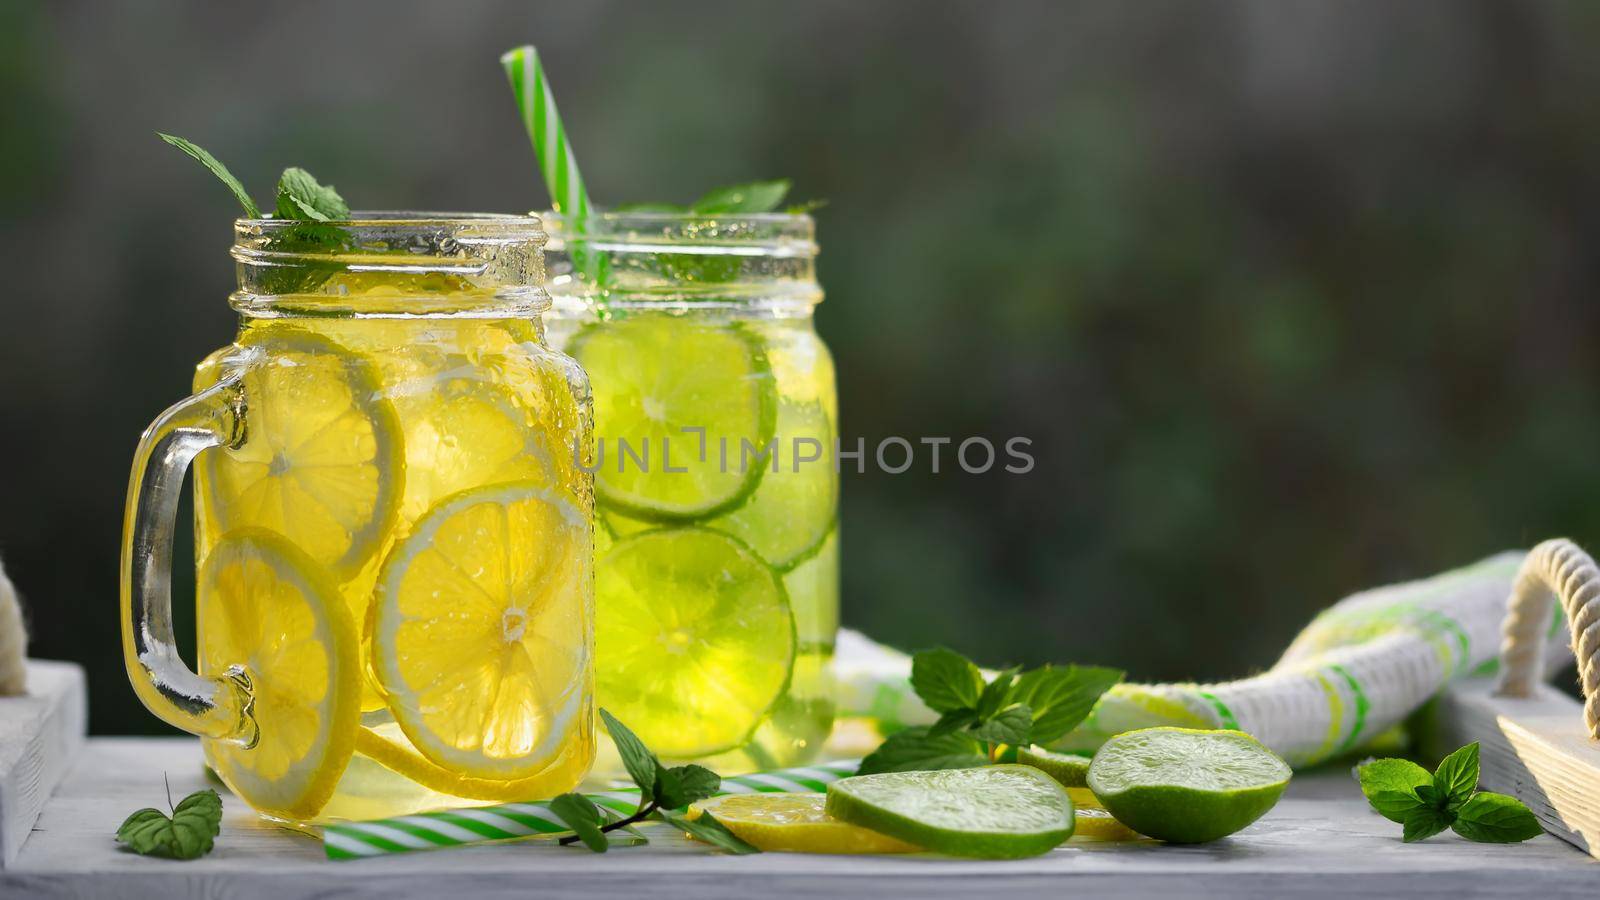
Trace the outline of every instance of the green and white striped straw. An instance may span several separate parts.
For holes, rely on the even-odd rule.
[[[571,833],[545,802],[539,801],[431,812],[371,821],[342,823],[325,826],[323,833],[324,849],[329,860],[350,860],[421,850],[429,850],[548,835]],[[855,773],[860,760],[843,760],[813,765],[723,778],[720,794],[819,792],[838,779]],[[588,798],[608,814],[622,819],[639,809],[640,793],[636,788],[587,794]]]
[[[538,54],[535,47],[527,45],[506,52],[501,58],[538,162],[554,210],[580,223],[589,213],[591,205]]]

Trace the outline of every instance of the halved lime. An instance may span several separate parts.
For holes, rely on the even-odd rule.
[[[597,438],[605,453],[595,474],[597,494],[603,503],[635,517],[656,521],[680,521],[713,515],[738,505],[755,490],[767,468],[759,457],[773,438],[777,408],[774,378],[758,338],[736,324],[710,323],[664,314],[649,314],[589,326],[574,337],[569,349],[592,380]]]
[[[1034,767],[1043,771],[1065,787],[1072,788],[1081,788],[1086,786],[1086,780],[1092,757],[1085,755],[1056,752],[1037,747],[1019,749],[1017,763]]]
[[[666,758],[693,758],[733,748],[745,742],[764,719],[789,682],[796,649],[795,623],[782,583],[765,563],[737,540],[707,529],[687,527],[652,530],[618,540],[596,566],[596,604],[597,692],[600,705],[625,722],[651,748]]]
[[[842,779],[829,785],[826,810],[829,815],[922,847],[951,855],[982,858],[1017,858],[1042,854],[1071,837],[1075,826],[1074,807],[1064,788],[1035,767],[1017,765],[1002,765],[968,769],[884,773]]]
[[[1087,780],[1090,788],[1115,818],[1142,834],[1172,843],[1198,843],[1217,839],[1238,832],[1266,813],[1279,799],[1293,774],[1288,764],[1254,738],[1240,731],[1156,727],[1121,734],[1108,741],[1095,755]]]

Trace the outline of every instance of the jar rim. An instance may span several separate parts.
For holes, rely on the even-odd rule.
[[[416,226],[431,227],[448,226],[477,227],[485,225],[497,225],[512,229],[531,229],[534,236],[542,233],[542,220],[534,213],[443,212],[396,210],[355,210],[347,219],[311,220],[318,224],[340,227],[360,226],[395,227]],[[234,220],[236,227],[246,227],[270,232],[308,224],[308,220],[271,217],[250,218],[246,217]]]

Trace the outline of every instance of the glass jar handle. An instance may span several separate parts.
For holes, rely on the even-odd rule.
[[[244,397],[240,375],[231,372],[218,383],[166,409],[142,435],[134,458],[125,513],[121,566],[121,613],[124,660],[137,695],[154,714],[173,726],[196,735],[254,745],[260,736],[253,717],[251,684],[244,666],[232,665],[219,677],[202,677],[191,670],[177,652],[172,624],[171,571],[174,530],[184,475],[194,457],[204,449],[220,446],[238,447],[244,440]]]

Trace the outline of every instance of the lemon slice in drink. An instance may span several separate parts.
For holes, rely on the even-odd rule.
[[[588,685],[591,525],[573,497],[535,481],[472,489],[443,500],[418,521],[410,536],[391,550],[380,573],[374,601],[372,646],[373,667],[396,720],[416,750],[437,766],[472,777],[511,780],[537,775],[556,758],[589,715]]]
[[[469,378],[429,378],[401,383],[393,400],[404,424],[407,478],[400,512],[409,520],[422,516],[434,502],[473,486],[518,481],[554,482],[552,454],[530,413],[510,390],[495,383]]]
[[[653,750],[668,758],[694,758],[730,749],[747,741],[788,685],[796,650],[795,624],[785,592],[772,570],[737,540],[699,527],[651,530],[618,540],[596,567],[596,639],[598,659],[604,660],[596,679],[599,703],[623,721]]]
[[[708,813],[740,838],[764,851],[840,854],[878,854],[917,852],[920,847],[834,818],[824,811],[826,795],[822,793],[758,793],[726,795],[699,801],[690,807],[687,817],[692,820]]]
[[[261,529],[246,529],[230,534],[214,547],[200,571],[198,628],[202,673],[217,675],[234,665],[244,665],[251,684],[252,711],[260,736],[253,748],[221,741],[205,741],[207,760],[231,788],[257,810],[296,821],[313,818],[328,800],[353,751],[359,712],[359,664],[355,628],[337,591],[316,563],[281,537]]]
[[[250,331],[240,343],[252,355],[242,365],[245,404],[244,441],[239,448],[215,448],[202,453],[199,460],[210,495],[204,516],[219,533],[244,527],[263,527],[283,535],[317,561],[347,575],[358,569],[376,552],[397,511],[404,476],[401,430],[393,407],[380,394],[375,365],[324,337],[294,328],[270,326]],[[211,367],[198,374],[197,381],[215,381],[222,367]]]
[[[356,750],[387,768],[431,790],[453,796],[479,800],[510,802],[557,795],[571,789],[581,780],[593,755],[594,735],[592,728],[585,727],[575,730],[573,739],[558,758],[537,774],[523,778],[509,780],[475,777],[441,767],[418,754],[395,723],[360,728],[356,738]]]
[[[773,437],[777,409],[774,379],[758,338],[736,324],[707,324],[663,314],[648,314],[585,328],[573,340],[569,350],[588,373],[592,383],[597,434],[604,453],[594,479],[600,501],[627,514],[652,521],[680,521],[712,515],[735,506],[755,490],[767,468],[756,459]]]
[[[1114,736],[1096,752],[1087,777],[1088,786],[1112,816],[1144,835],[1174,843],[1198,843],[1218,839],[1239,831],[1266,813],[1280,798],[1292,775],[1289,765],[1254,738],[1240,731],[1155,727]]]

